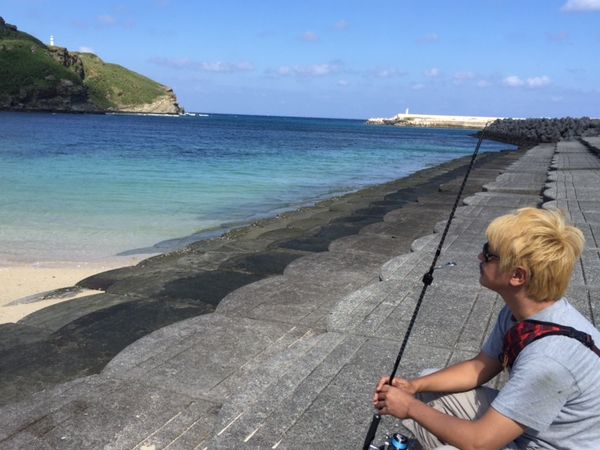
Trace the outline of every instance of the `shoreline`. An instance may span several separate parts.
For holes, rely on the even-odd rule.
[[[148,258],[134,266],[105,271],[75,283],[75,289],[91,289],[94,294],[56,303],[30,314],[17,322],[0,325],[7,338],[2,369],[6,374],[0,381],[0,404],[17,401],[33,393],[70,380],[102,372],[112,360],[128,346],[160,329],[193,318],[202,321],[217,317],[234,299],[262,286],[275,284],[273,292],[258,302],[242,302],[241,308],[250,308],[252,317],[260,317],[264,301],[267,306],[274,295],[283,302],[271,319],[277,322],[313,323],[319,330],[324,329],[331,306],[376,274],[371,271],[397,256],[409,252],[415,239],[431,231],[437,223],[447,219],[471,158],[466,156],[419,171],[409,176],[321,202],[317,205],[256,222],[218,238],[194,243],[184,249]],[[483,185],[492,181],[509,165],[520,158],[526,149],[480,154],[463,193],[463,197],[482,191]],[[317,286],[302,281],[316,271],[322,280]],[[293,286],[280,291],[278,285],[289,279]],[[301,306],[306,300],[309,307],[308,312]]]
[[[396,191],[398,187],[413,180],[426,179],[441,171],[463,165],[471,156],[465,156],[425,168],[398,179],[335,195],[306,206],[301,206],[244,224],[225,224],[218,236],[195,239],[193,235],[161,241],[154,245],[160,246],[161,242],[179,241],[183,244],[152,253],[146,253],[150,248],[129,249],[115,256],[92,262],[50,262],[0,265],[0,324],[17,322],[28,315],[46,307],[87,295],[103,293],[104,291],[95,287],[91,289],[79,287],[71,289],[87,279],[108,271],[146,264],[152,264],[189,251],[208,250],[236,240],[254,240],[269,229],[294,229],[296,223],[311,219],[318,211],[336,210],[345,203],[357,202],[364,198]],[[479,157],[490,155],[520,151],[508,149],[504,151],[483,153]],[[328,220],[323,219],[322,223],[313,225],[326,225]]]
[[[72,288],[81,280],[93,275],[114,269],[131,266],[137,264],[145,258],[138,256],[115,258],[99,262],[57,262],[5,265],[0,265],[0,324],[17,322],[32,313],[49,306],[83,296],[96,294],[101,292],[87,289]]]
[[[138,112],[116,111],[111,111],[107,110],[101,111],[66,110],[54,109],[25,109],[1,108],[0,112],[17,113],[34,113],[57,114],[82,115],[133,115],[146,116],[169,117],[181,117],[185,116],[185,113],[144,113]]]

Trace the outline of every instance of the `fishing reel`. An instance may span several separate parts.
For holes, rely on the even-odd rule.
[[[393,433],[395,434],[385,436],[385,439],[380,445],[370,444],[369,448],[373,450],[408,450],[408,439],[406,436],[399,433]]]

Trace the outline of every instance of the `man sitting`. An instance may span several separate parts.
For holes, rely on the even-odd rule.
[[[505,302],[492,332],[478,355],[474,358],[412,380],[397,378],[389,386],[387,377],[380,379],[372,402],[380,412],[407,420],[403,421],[425,448],[496,449],[600,449],[600,350],[592,344],[600,345],[600,332],[563,297],[584,245],[584,239],[580,230],[566,224],[561,212],[525,208],[494,220],[487,228],[487,242],[479,255],[480,267],[480,284],[498,293]],[[504,365],[510,371],[508,381],[500,391],[481,386],[503,370]],[[555,333],[539,338],[545,329],[564,331],[566,325],[581,332],[571,337]]]

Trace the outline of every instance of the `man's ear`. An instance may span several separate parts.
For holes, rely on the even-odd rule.
[[[510,285],[514,287],[518,287],[526,285],[528,282],[528,272],[525,268],[521,267],[516,267],[512,272],[511,277],[509,281]]]

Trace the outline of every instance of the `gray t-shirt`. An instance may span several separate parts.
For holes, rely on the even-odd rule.
[[[538,447],[550,449],[600,450],[600,357],[577,340],[563,336],[548,336],[530,343],[522,350],[514,363],[507,382],[491,405],[495,410],[527,427],[526,432],[516,441],[520,447]],[[600,347],[600,332],[564,298],[530,318],[570,326],[591,335],[596,345]],[[504,334],[516,323],[506,305],[501,311],[493,331],[481,350],[495,359],[501,354]]]

